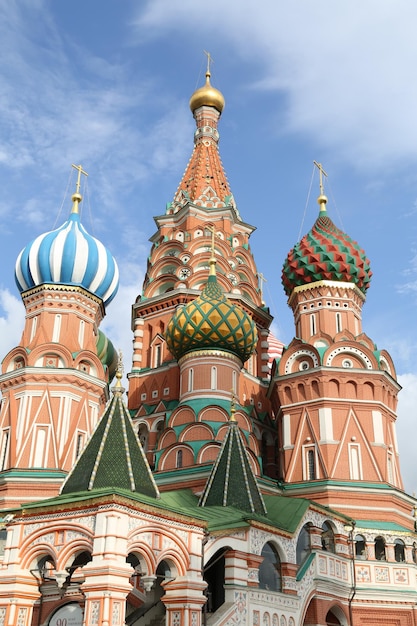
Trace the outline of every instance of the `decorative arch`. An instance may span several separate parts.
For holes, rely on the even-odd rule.
[[[364,352],[366,351],[361,350],[355,346],[338,346],[337,348],[333,348],[326,356],[325,361],[325,365],[328,367],[332,366],[335,359],[339,357],[347,357],[351,356],[353,360],[351,367],[358,366],[357,364],[358,362],[366,369],[372,370],[376,364],[372,362],[371,358]],[[337,366],[343,366],[342,358],[340,359],[341,363]],[[350,359],[346,359],[346,363],[347,361]]]
[[[197,463],[200,464],[212,463],[217,459],[220,449],[220,444],[211,442],[211,443],[204,445],[199,451],[197,457]]]
[[[191,447],[184,444],[176,444],[164,452],[161,456],[158,463],[158,470],[163,471],[163,470],[176,469],[178,468],[178,461],[177,452],[182,451],[182,461],[181,465],[184,467],[195,464],[194,453]]]

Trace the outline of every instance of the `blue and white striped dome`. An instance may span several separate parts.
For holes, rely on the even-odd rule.
[[[116,261],[102,243],[87,233],[80,221],[78,205],[81,200],[81,195],[77,193],[71,197],[74,203],[69,219],[59,228],[41,235],[22,250],[17,259],[15,269],[15,279],[20,293],[44,283],[80,286],[94,294],[103,300],[105,306],[110,303],[117,293],[119,282],[119,274]]]

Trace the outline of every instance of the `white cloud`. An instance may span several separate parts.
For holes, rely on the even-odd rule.
[[[194,0],[153,0],[139,10],[136,25],[139,35],[160,37],[169,32],[185,32],[191,41],[199,37],[203,45],[212,45],[214,57],[216,49],[231,45],[245,62],[241,80],[248,80],[256,68],[258,79],[251,82],[254,88],[275,90],[285,95],[287,109],[286,120],[280,120],[281,129],[310,136],[322,147],[334,149],[343,158],[359,167],[377,169],[417,158],[417,128],[414,122],[417,105],[417,84],[414,79],[417,44],[414,25],[417,19],[417,5],[403,0],[381,4],[376,0],[364,3],[326,0],[316,3],[305,0],[283,3],[275,0],[228,2],[213,0],[210,6],[213,23],[207,17],[206,6]],[[206,44],[201,35],[202,22],[211,40]]]
[[[397,427],[397,432],[400,455],[400,461],[403,479],[405,484],[405,488],[408,493],[417,493],[417,477],[415,467],[415,450],[416,448],[414,434],[416,432],[417,416],[417,373],[406,373],[398,377],[398,381],[403,388],[399,395]]]

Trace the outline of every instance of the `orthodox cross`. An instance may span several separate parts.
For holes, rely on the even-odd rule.
[[[81,165],[76,165],[72,164],[72,167],[78,171],[78,174],[76,186],[76,193],[78,194],[80,190],[81,174],[86,175],[84,176],[88,177],[88,174],[83,170]]]
[[[268,281],[267,280],[264,276],[263,273],[258,273],[259,283],[260,294],[261,298],[262,304],[264,304],[263,295],[263,283]]]
[[[327,174],[324,170],[322,164],[321,164],[314,160],[313,162],[316,167],[318,168],[319,172],[319,176],[320,192],[322,196],[324,194],[323,175],[327,178]]]
[[[207,59],[207,70],[206,74],[210,75],[210,65],[213,61],[213,60],[210,53],[204,50],[205,55],[206,53]]]

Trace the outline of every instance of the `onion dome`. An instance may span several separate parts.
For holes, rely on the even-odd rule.
[[[119,280],[118,268],[114,258],[101,242],[87,233],[80,220],[79,207],[82,197],[78,192],[79,183],[77,183],[77,192],[72,195],[73,205],[69,219],[58,229],[40,235],[21,251],[17,259],[15,267],[15,278],[19,291],[23,292],[44,283],[82,287],[102,299],[105,306],[114,298],[117,292]]]
[[[98,330],[97,340],[96,341],[97,355],[101,362],[109,372],[109,381],[112,381],[116,373],[118,366],[118,355],[116,350],[113,344],[101,330]]]
[[[205,85],[195,91],[190,99],[190,108],[193,113],[197,109],[202,106],[209,106],[213,107],[221,114],[223,110],[225,103],[224,97],[221,92],[212,86],[210,82],[210,77],[211,75],[209,69],[207,69],[206,76],[206,81]]]
[[[217,280],[214,267],[216,260],[212,258],[210,262],[211,266],[207,284],[199,297],[177,310],[167,326],[165,336],[169,350],[178,360],[188,352],[200,349],[218,349],[230,352],[238,356],[244,364],[254,350],[257,340],[257,333],[256,326],[250,316],[239,306],[231,302],[225,295]]]
[[[368,289],[372,274],[369,260],[361,247],[346,234],[336,227],[327,214],[326,206],[327,197],[322,193],[317,200],[320,205],[320,213],[312,228],[294,247],[288,254],[283,266],[282,281],[286,293],[288,297],[296,287],[324,280],[353,283],[364,295]]]

